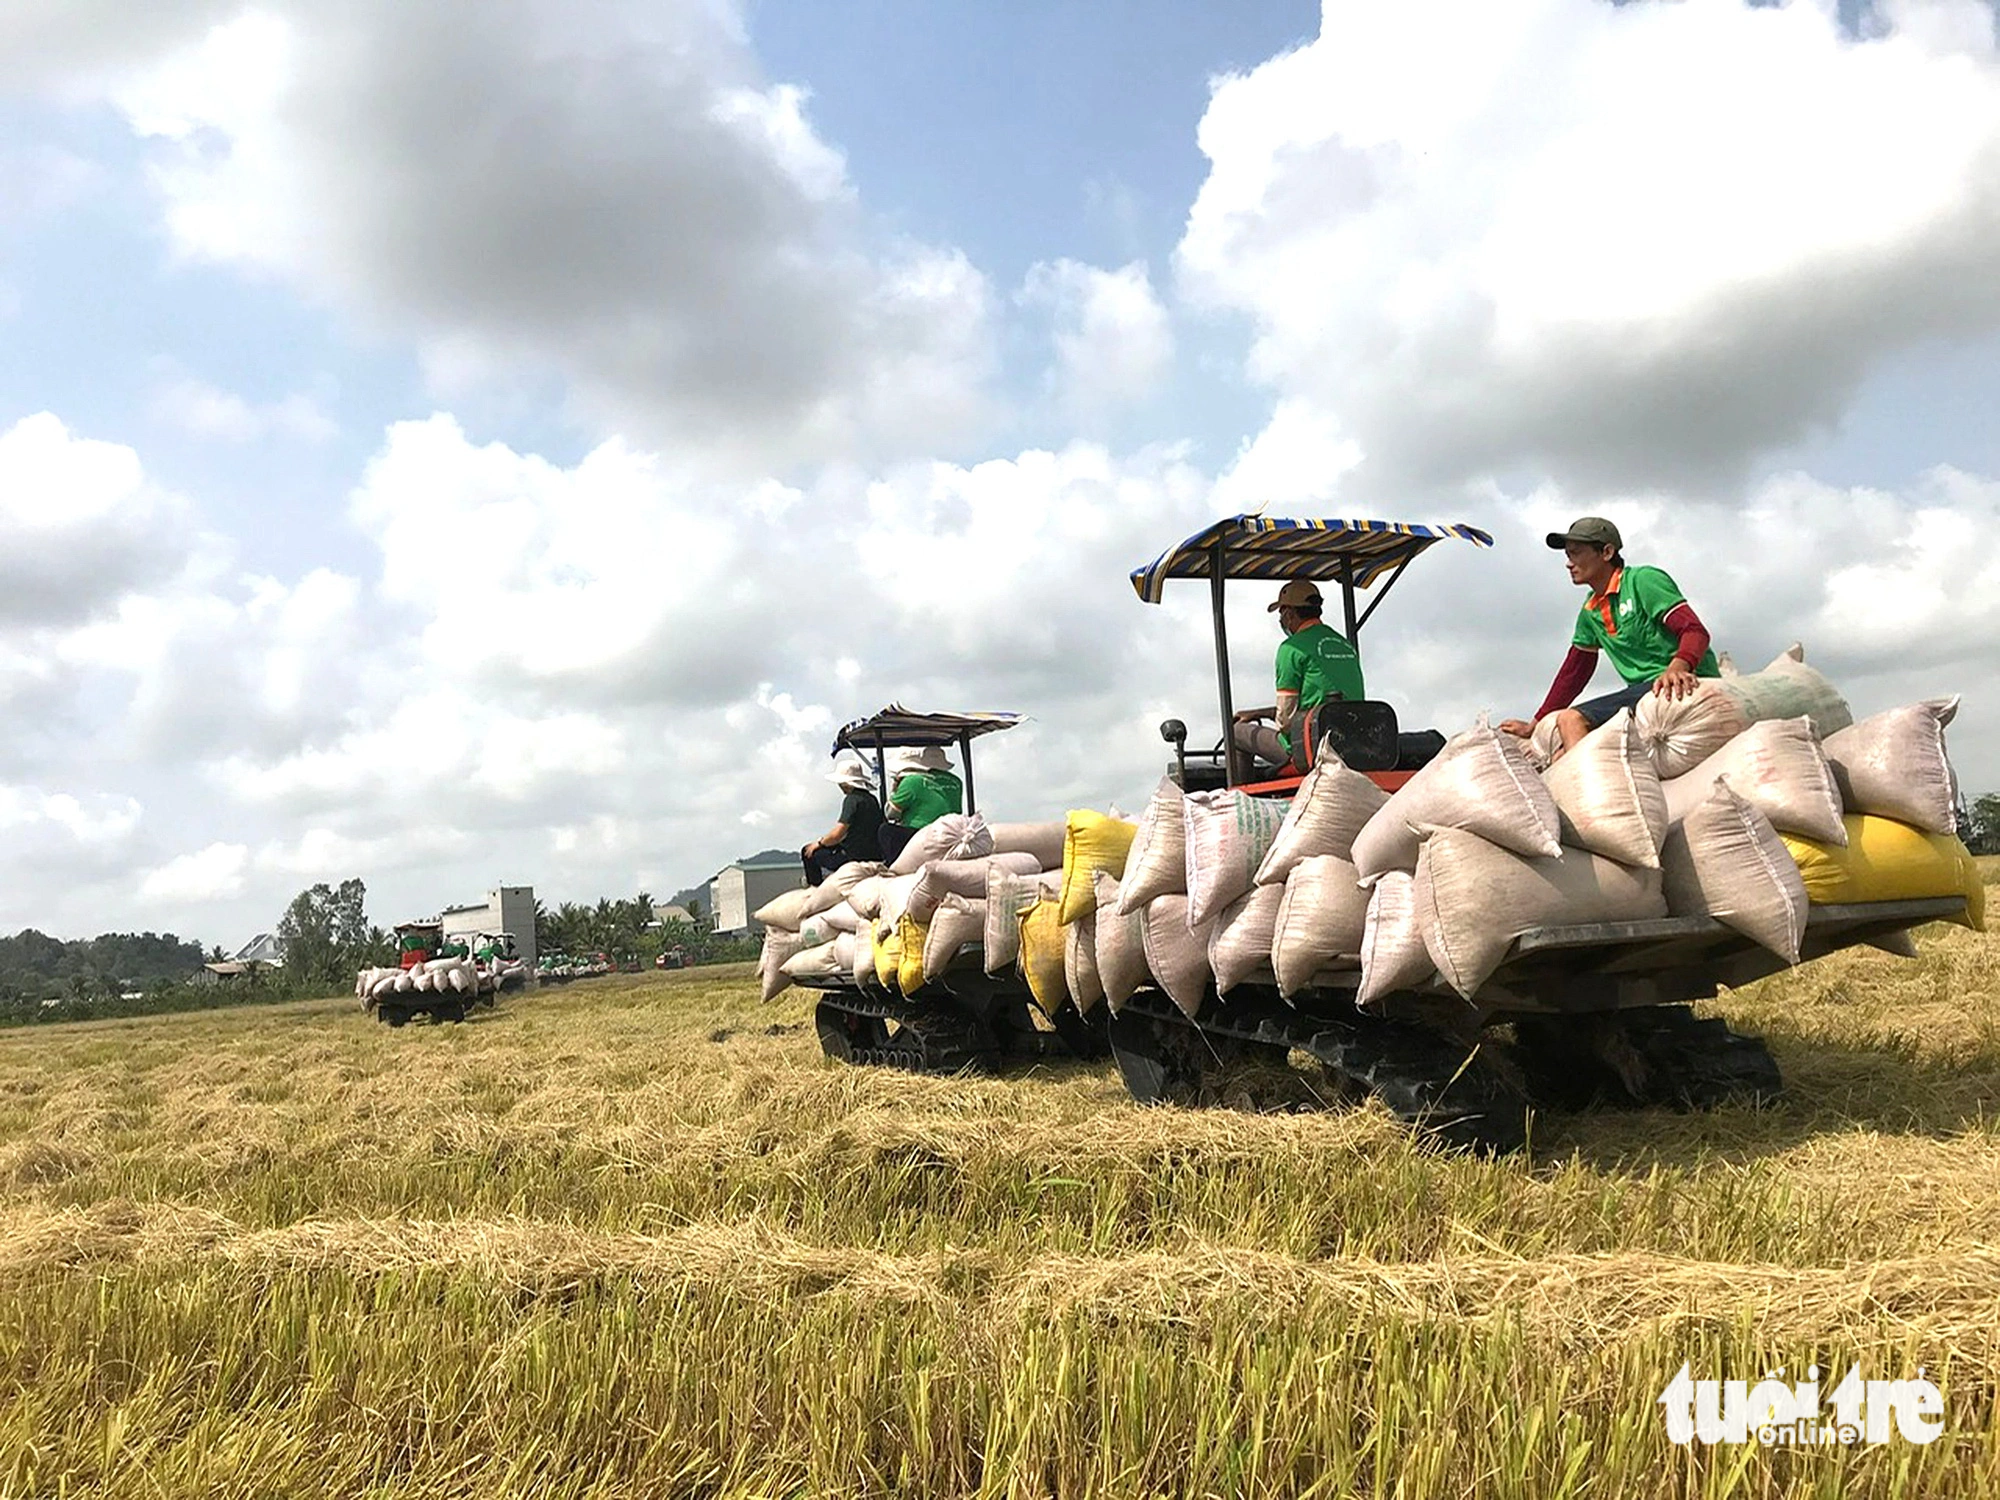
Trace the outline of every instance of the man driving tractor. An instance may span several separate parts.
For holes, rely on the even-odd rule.
[[[1347,638],[1322,621],[1323,600],[1315,584],[1305,579],[1285,583],[1267,612],[1275,612],[1285,636],[1278,646],[1275,669],[1276,703],[1268,708],[1243,710],[1235,714],[1234,739],[1236,746],[1275,766],[1304,770],[1310,767],[1315,736],[1314,713],[1327,700],[1359,701],[1366,697],[1358,654]]]
[[[1569,652],[1534,720],[1558,712],[1556,726],[1564,752],[1622,708],[1635,706],[1651,693],[1675,700],[1694,692],[1698,678],[1720,675],[1708,632],[1670,576],[1658,568],[1625,564],[1619,528],[1606,518],[1584,516],[1563,532],[1547,534],[1546,545],[1564,553],[1571,581],[1591,591],[1580,612]],[[1601,652],[1609,657],[1625,684],[1617,691],[1571,706],[1593,675]],[[1535,723],[1511,718],[1498,727],[1523,738],[1532,735]]]

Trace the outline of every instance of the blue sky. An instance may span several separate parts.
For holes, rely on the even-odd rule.
[[[27,0],[0,21],[0,555],[0,710],[22,728],[0,759],[0,930],[173,927],[228,943],[270,923],[301,884],[362,875],[388,921],[505,881],[563,900],[690,883],[745,849],[799,842],[823,825],[825,743],[834,724],[891,698],[1020,708],[1034,717],[980,779],[1006,816],[1142,801],[1160,762],[1153,724],[1212,701],[1198,600],[1137,606],[1123,573],[1217,514],[1241,508],[1474,520],[1497,534],[1492,554],[1437,555],[1371,626],[1370,681],[1415,725],[1526,711],[1556,666],[1575,602],[1533,539],[1576,512],[1615,513],[1749,665],[1800,638],[1863,710],[1950,690],[1968,694],[1955,742],[1969,785],[2000,785],[1990,648],[2000,513],[2000,255],[1988,232],[2000,187],[2000,61],[1987,0],[1917,6],[1532,3],[947,5],[512,0],[497,6]],[[1270,623],[1247,595],[1232,620],[1239,693],[1265,693]]]

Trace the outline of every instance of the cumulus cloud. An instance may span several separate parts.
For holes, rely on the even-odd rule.
[[[199,35],[203,27],[240,9],[244,0],[174,0],[170,5],[151,0],[11,0],[0,12],[0,86],[26,87],[60,93],[112,77],[122,68],[150,60],[162,50]]]
[[[1037,263],[1028,274],[1022,294],[1028,302],[1047,307],[1053,313],[1055,361],[1051,384],[1054,392],[1087,419],[1119,405],[1149,397],[1168,371],[1173,355],[1173,339],[1167,311],[1154,292],[1146,265],[1135,261],[1113,272],[1068,259]]]
[[[182,567],[187,548],[178,528],[182,503],[146,480],[136,453],[129,447],[76,436],[55,415],[44,413],[23,419],[0,433],[0,631],[79,622],[97,614],[130,590],[168,577]]]
[[[802,90],[763,79],[731,10],[699,0],[425,4],[369,0],[336,7],[275,0],[224,23],[118,91],[126,118],[155,145],[155,177],[174,242],[184,255],[281,275],[314,296],[415,337],[435,372],[454,380],[532,381],[538,371],[563,376],[593,416],[662,442],[700,436],[705,449],[799,456],[888,448],[962,431],[979,416],[991,356],[986,281],[955,251],[922,246],[872,248],[840,155],[813,130]]]
[[[1684,487],[1737,478],[1752,458],[1836,420],[1874,360],[1926,338],[2000,327],[2000,61],[1990,9],[1978,0],[1880,6],[1870,39],[1844,33],[1832,3],[1623,5],[1557,0],[1502,6],[1459,0],[1393,6],[1326,0],[1317,40],[1217,86],[1198,138],[1212,165],[1178,250],[1179,287],[1196,304],[1249,315],[1256,331],[1249,370],[1281,395],[1312,403],[1357,442],[1380,485],[1453,484],[1491,471],[1544,471],[1573,486]]]
[[[339,428],[314,397],[297,392],[270,402],[254,402],[193,377],[171,379],[156,389],[148,404],[152,420],[194,437],[241,444],[276,436],[314,443],[330,440]]]
[[[167,904],[185,904],[211,902],[238,895],[242,891],[249,862],[249,849],[243,845],[219,842],[177,857],[160,866],[145,872],[138,883],[140,901]]]

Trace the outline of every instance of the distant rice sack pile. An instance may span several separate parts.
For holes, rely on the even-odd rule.
[[[1425,837],[1414,887],[1418,924],[1435,968],[1460,995],[1470,1000],[1503,960],[1514,939],[1534,927],[1657,918],[1667,914],[1660,872],[1624,865],[1581,850],[1564,849],[1555,857],[1525,857],[1461,829],[1436,829]]]
[[[946,814],[917,831],[889,867],[894,875],[913,875],[924,864],[933,860],[959,860],[977,858],[994,852],[993,834],[981,815]]]
[[[923,954],[923,973],[927,982],[940,978],[966,948],[978,948],[983,942],[987,917],[987,901],[952,894],[944,897],[934,910],[929,920]]]
[[[1958,696],[1926,700],[1873,715],[1827,737],[1822,745],[1846,811],[1887,817],[1939,835],[1957,835],[1958,782],[1946,749],[1945,730],[1957,714]]]
[[[1725,778],[1716,779],[1708,796],[1671,830],[1662,848],[1661,867],[1667,910],[1672,916],[1709,916],[1754,940],[1791,964],[1798,963],[1808,917],[1808,895],[1797,866],[1767,816],[1733,792]]]
[[[1017,874],[1000,867],[990,867],[986,897],[986,922],[983,938],[985,973],[997,975],[1017,965],[1020,951],[1019,918],[1046,896],[1052,897],[1060,891],[1060,876],[1047,874]]]
[[[1287,807],[1281,802],[1250,796],[1235,790],[1188,793],[1183,799],[1185,889],[1187,894],[1187,919],[1193,928],[1207,927],[1219,917],[1224,908],[1249,892],[1283,821]]]
[[[1035,1002],[1045,1015],[1052,1016],[1068,996],[1065,968],[1065,940],[1057,899],[1042,899],[1019,917],[1021,968]]]
[[[1095,945],[1095,968],[1109,1008],[1115,1015],[1128,998],[1151,979],[1145,955],[1146,912],[1142,909],[1124,912],[1120,882],[1100,871],[1095,878],[1099,907],[1093,915],[1093,938]]]
[[[1301,783],[1256,874],[1259,885],[1283,884],[1301,861],[1326,854],[1351,863],[1353,844],[1363,827],[1388,801],[1390,796],[1366,776],[1349,768],[1331,749],[1326,749]]]
[[[1212,976],[1208,955],[1208,943],[1213,931],[1213,919],[1189,927],[1189,896],[1168,893],[1157,898],[1146,907],[1143,946],[1148,968],[1161,987],[1184,1013],[1192,1019],[1201,1008]]]
[[[1841,847],[1783,833],[1784,844],[1798,866],[1810,900],[1817,905],[1962,897],[1967,905],[1961,924],[1984,932],[1984,888],[1976,862],[1957,837],[1931,833],[1894,820],[1863,814],[1848,814],[1844,821],[1846,844]]]
[[[1544,772],[1544,780],[1560,816],[1560,842],[1618,861],[1646,868],[1659,868],[1661,843],[1669,825],[1668,802],[1656,768],[1629,709],[1622,709],[1588,735]]]
[[[1123,914],[1136,913],[1158,895],[1186,892],[1185,833],[1182,790],[1169,778],[1163,777],[1142,813],[1121,874],[1116,875]]]
[[[1276,885],[1256,886],[1225,908],[1214,925],[1208,945],[1209,962],[1219,994],[1225,995],[1240,984],[1256,981],[1276,983],[1271,963],[1279,909],[1284,902],[1285,887]]]
[[[1315,855],[1297,862],[1282,888],[1282,899],[1276,915],[1271,948],[1276,983],[1282,994],[1289,996],[1308,988],[1319,974],[1344,957],[1357,958],[1361,953],[1371,899],[1351,862],[1334,854]]]
[[[1089,914],[1063,926],[1065,990],[1080,1013],[1087,1014],[1105,998],[1105,990],[1097,967],[1095,932],[1099,913],[1094,910]],[[1114,912],[1105,912],[1106,920],[1121,921]]]
[[[1677,823],[1705,798],[1718,777],[1726,778],[1733,792],[1761,810],[1779,831],[1838,845],[1844,841],[1841,797],[1831,768],[1807,717],[1756,721],[1694,770],[1664,786],[1669,818]]]
[[[1520,739],[1492,728],[1483,718],[1476,727],[1451,739],[1435,759],[1419,770],[1376,811],[1354,841],[1352,859],[1364,881],[1372,881],[1391,870],[1415,871],[1421,846],[1419,827],[1462,829],[1510,851],[1529,856],[1554,856],[1559,850],[1560,813],[1542,777],[1532,768]]]
[[[1414,876],[1408,872],[1392,871],[1379,877],[1370,893],[1361,948],[1361,978],[1355,1001],[1364,1010],[1378,1010],[1388,996],[1401,991],[1426,987],[1439,977],[1418,919]]]
[[[1124,873],[1129,852],[1138,831],[1136,823],[1088,810],[1075,810],[1067,813],[1062,872],[1062,886],[1059,900],[1061,921],[1067,925],[1095,911],[1096,898],[1093,877],[1099,871],[1118,877]]]

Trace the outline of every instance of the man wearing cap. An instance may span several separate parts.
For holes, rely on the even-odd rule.
[[[828,873],[856,860],[879,861],[882,857],[880,834],[884,823],[882,807],[874,793],[872,779],[858,757],[846,757],[828,775],[845,792],[837,820],[827,833],[801,850],[808,885],[817,886]]]
[[[1272,708],[1244,710],[1235,714],[1235,745],[1274,765],[1309,769],[1312,752],[1312,714],[1328,699],[1358,701],[1366,697],[1357,651],[1345,637],[1322,621],[1322,598],[1315,584],[1305,579],[1285,583],[1267,611],[1276,613],[1285,637],[1279,644],[1276,660],[1276,703]]]
[[[1535,720],[1557,712],[1556,728],[1565,751],[1622,708],[1635,706],[1651,693],[1676,700],[1694,691],[1698,678],[1720,675],[1707,631],[1669,574],[1649,566],[1627,566],[1622,554],[1622,538],[1615,524],[1601,517],[1583,517],[1563,532],[1547,534],[1547,546],[1564,552],[1571,581],[1591,591],[1580,612],[1571,647]],[[1600,651],[1609,658],[1626,685],[1618,691],[1571,706],[1596,669]],[[1532,735],[1534,723],[1508,719],[1499,727],[1522,737]]]
[[[944,751],[938,746],[926,746],[907,754],[894,778],[886,815],[893,821],[883,826],[880,836],[884,860],[895,860],[914,833],[945,815],[963,812],[964,786],[952,770]]]

